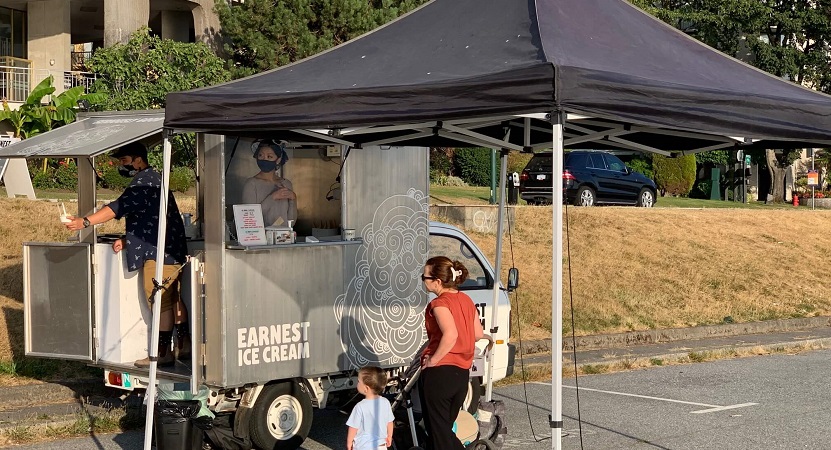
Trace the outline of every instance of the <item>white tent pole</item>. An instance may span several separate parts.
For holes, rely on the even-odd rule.
[[[147,411],[145,421],[144,450],[150,450],[153,430],[153,421],[156,391],[156,383],[160,317],[161,297],[162,293],[160,289],[154,296],[152,322],[150,330],[151,336],[151,342],[149,351],[150,359],[150,367],[148,387],[146,391]],[[171,156],[171,147],[168,130],[163,131],[163,166],[161,174],[162,183],[160,197],[156,265],[155,280],[161,283],[163,279],[163,273],[165,254],[166,227],[169,189],[169,183]]]
[[[553,128],[552,159],[553,164],[552,179],[553,186],[552,205],[552,246],[553,250],[552,261],[552,346],[551,353],[552,357],[551,412],[549,419],[552,436],[552,449],[560,450],[562,446],[562,350],[563,346],[562,337],[562,307],[563,269],[562,265],[563,257],[563,183],[562,179],[564,155],[563,150],[563,134],[565,122],[565,111],[556,111],[550,114]]]
[[[490,333],[496,341],[494,334],[498,331],[498,316],[501,272],[503,233],[505,219],[506,187],[508,151],[503,149],[501,157],[501,168],[500,173],[497,221],[496,258],[495,257],[494,278],[491,324]],[[494,358],[492,353],[487,363],[486,380],[486,401],[490,402],[492,399]],[[506,133],[506,140],[510,137]]]

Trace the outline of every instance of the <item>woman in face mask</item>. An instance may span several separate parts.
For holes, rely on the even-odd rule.
[[[257,162],[260,172],[247,180],[243,188],[242,201],[248,204],[261,203],[265,226],[288,227],[288,221],[293,221],[297,218],[296,195],[289,180],[278,176],[277,169],[283,166],[288,158],[282,145],[269,141],[262,141],[257,145],[253,155]]]

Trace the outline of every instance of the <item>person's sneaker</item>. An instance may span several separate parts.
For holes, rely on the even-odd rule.
[[[176,354],[176,359],[180,361],[190,362],[192,353],[191,354],[192,342],[190,336],[191,335],[187,335],[183,337],[177,337],[175,346],[174,350]]]
[[[161,355],[158,357],[157,364],[158,367],[167,367],[175,365],[175,358],[172,351],[167,351],[165,355]],[[134,365],[139,368],[150,368],[150,360],[148,355],[148,357],[135,361]]]

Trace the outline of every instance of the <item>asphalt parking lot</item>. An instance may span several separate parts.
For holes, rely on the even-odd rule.
[[[580,416],[582,424],[582,448],[591,449],[651,448],[660,449],[831,449],[831,434],[827,430],[829,397],[827,378],[831,364],[831,351],[823,350],[794,355],[773,355],[679,366],[671,366],[607,375],[584,376],[579,379]],[[551,403],[551,389],[548,383],[527,384],[527,397],[522,385],[500,388],[498,397],[505,401],[510,410],[509,437],[505,448],[543,449],[552,448],[550,440],[537,441],[551,434],[546,425]],[[565,379],[563,401],[564,431],[562,449],[581,449],[581,439],[574,379]]]
[[[831,350],[820,350],[791,355],[781,354],[693,364],[661,367],[614,374],[583,376],[578,380],[581,424],[578,424],[577,393],[574,378],[564,380],[563,410],[565,435],[562,439],[562,448],[567,450],[656,449],[724,449],[739,450],[776,449],[831,449],[831,435],[828,431],[830,392],[827,381],[831,366]],[[508,411],[508,438],[503,449],[551,449],[548,416],[551,406],[551,389],[549,383],[530,383],[497,388],[494,398],[505,401]],[[302,448],[307,450],[342,449],[346,434],[345,415],[333,410],[317,411],[312,432]],[[117,435],[101,435],[16,448],[43,450],[102,449],[142,449],[142,433],[130,432]]]

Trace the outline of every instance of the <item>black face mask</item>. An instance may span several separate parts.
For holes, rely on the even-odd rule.
[[[263,160],[258,159],[257,164],[259,168],[262,172],[272,172],[276,170],[277,168],[277,161]]]
[[[117,168],[119,175],[130,178],[134,177],[139,171],[131,164],[126,164],[125,165],[121,165]]]

